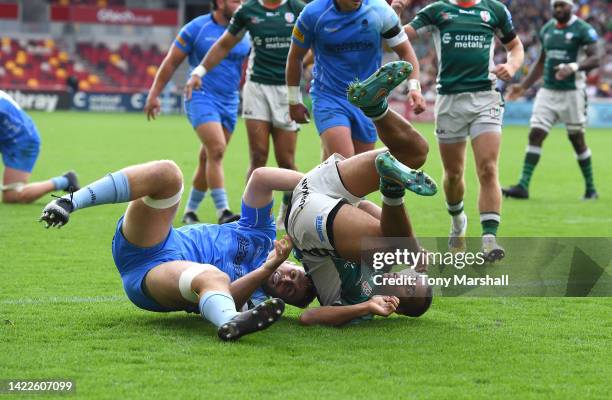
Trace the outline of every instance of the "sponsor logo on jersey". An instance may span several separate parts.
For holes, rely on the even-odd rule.
[[[294,38],[300,42],[304,43],[304,36],[303,34],[298,27],[297,23],[296,25],[294,25],[294,26],[292,34]]]
[[[361,23],[361,27],[360,31],[363,32],[367,31],[369,27],[369,24],[367,19],[363,19]]]
[[[486,11],[481,11],[480,14],[481,19],[486,23],[490,21],[491,20],[491,16],[489,12],[485,10]]]
[[[461,9],[460,8],[459,13],[462,14],[475,15],[475,10],[468,10],[470,11]]]
[[[331,33],[335,32],[339,30],[339,27],[324,27],[324,31],[330,33]]]
[[[567,42],[569,42],[573,39],[574,35],[572,32],[568,32],[565,34],[565,38]]]
[[[323,231],[323,217],[324,216],[320,215],[316,217],[315,222],[315,227],[319,238],[321,242],[324,242],[325,241]]]
[[[291,24],[292,23],[295,21],[295,16],[294,14],[290,12],[286,12],[284,15],[285,20],[286,22]]]
[[[490,47],[490,43],[487,42],[487,36],[483,34],[452,34],[447,32],[443,35],[441,39],[443,44],[448,45],[454,42],[453,47],[463,49],[485,49]]]
[[[253,16],[252,18],[251,16],[251,23],[256,24],[260,24],[258,23],[263,22],[263,19],[262,19],[257,16]]]
[[[361,284],[361,290],[362,294],[368,297],[372,296],[373,290],[371,286],[368,281],[364,280]]]

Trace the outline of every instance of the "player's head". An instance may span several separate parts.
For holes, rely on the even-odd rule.
[[[311,280],[306,274],[304,269],[289,261],[285,261],[268,279],[263,285],[263,289],[266,294],[273,297],[278,297],[287,303],[297,307],[304,308],[313,301],[316,296],[315,288]]]
[[[241,0],[213,0],[212,5],[212,10],[220,12],[226,20],[230,20],[236,10],[241,4]]]
[[[359,9],[363,1],[364,0],[336,0],[336,2],[341,10],[344,11],[353,11]]]
[[[407,283],[403,285],[386,286],[381,290],[381,294],[399,297],[400,303],[396,311],[397,314],[413,317],[418,317],[424,314],[429,308],[432,302],[433,295],[431,286],[427,284],[426,280],[419,278],[424,276],[411,269],[406,269],[399,272],[388,273],[383,275],[384,276],[397,278],[401,275],[409,276],[413,277],[413,284]],[[400,281],[398,278],[396,281]]]
[[[553,15],[556,20],[561,23],[567,23],[570,19],[572,15],[573,11],[573,0],[552,0],[551,2],[553,10]]]

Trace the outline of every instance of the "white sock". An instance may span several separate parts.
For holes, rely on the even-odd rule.
[[[226,323],[236,315],[238,314],[234,300],[229,293],[218,291],[208,291],[200,298],[199,305],[200,312],[203,317],[218,327]]]

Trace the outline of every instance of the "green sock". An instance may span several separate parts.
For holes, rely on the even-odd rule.
[[[496,236],[497,232],[500,222],[500,217],[499,213],[495,212],[483,212],[480,214],[480,218],[482,229],[483,235],[491,235]]]
[[[282,204],[286,205],[290,204],[292,197],[292,192],[288,191],[283,193]]]
[[[586,190],[588,192],[594,192],[595,188],[593,180],[593,175],[591,157],[591,152],[589,148],[586,151],[579,155],[577,155],[578,162],[583,176],[585,180]]]
[[[541,147],[532,146],[528,146],[525,157],[524,162],[523,168],[520,180],[518,185],[524,188],[524,189],[528,189],[529,185],[531,179],[536,166],[540,158],[541,154]]]

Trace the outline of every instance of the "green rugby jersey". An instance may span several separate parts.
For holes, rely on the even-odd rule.
[[[372,298],[374,285],[372,276],[369,272],[367,267],[363,267],[359,264],[335,257],[331,257],[335,267],[338,272],[341,284],[341,300],[343,305],[352,305],[362,303]]]
[[[251,38],[252,50],[249,59],[247,74],[251,81],[264,84],[279,85],[285,85],[285,70],[288,52],[290,46],[293,27],[305,4],[299,0],[283,0],[280,6],[275,9],[264,6],[263,0],[248,0],[236,10],[227,30],[238,37],[248,31]]]
[[[505,44],[513,40],[516,36],[510,12],[503,4],[495,0],[476,0],[473,5],[466,7],[459,6],[455,0],[442,0],[431,4],[419,11],[410,24],[419,34],[428,31],[432,33],[438,60],[438,68],[437,89],[439,94],[449,94],[490,90],[495,88],[496,76],[490,72],[493,64],[495,35]]]
[[[579,62],[585,57],[584,46],[589,45],[596,42],[598,38],[596,31],[591,25],[573,15],[569,22],[564,26],[560,26],[554,19],[545,24],[540,33],[540,40],[542,44],[542,48],[545,53],[544,76],[544,88],[555,90],[568,90],[583,89],[585,86],[585,73],[580,71],[560,81],[555,78],[555,67],[560,64],[565,63],[565,64]]]

